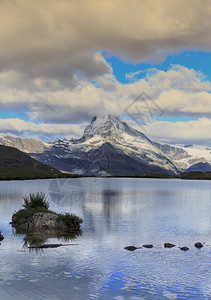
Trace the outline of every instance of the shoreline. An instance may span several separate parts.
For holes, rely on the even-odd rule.
[[[29,176],[23,177],[25,176],[16,176],[12,177],[1,176],[0,174],[0,181],[15,181],[34,180],[55,179],[60,179],[64,178],[68,179],[73,178],[138,178],[145,179],[143,178],[150,179],[171,179],[192,180],[211,180],[211,172],[191,171],[193,172],[186,172],[182,173],[179,175],[157,174],[141,175],[106,175],[101,176],[87,175],[73,174],[69,174],[65,173],[63,176],[62,172],[58,177],[57,173],[56,176],[51,176],[48,174],[47,176],[41,175]]]

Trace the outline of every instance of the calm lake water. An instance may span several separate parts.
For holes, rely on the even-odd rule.
[[[130,299],[211,299],[211,181],[195,181],[144,179],[122,179],[112,178],[102,179],[86,178],[84,179],[71,179],[0,182],[0,229],[5,237],[0,246],[0,299],[30,300],[55,299],[67,300],[94,299],[115,299],[119,300]],[[59,212],[66,211],[78,214],[84,221],[82,228],[83,234],[71,241],[62,241],[74,245],[39,251],[30,251],[24,244],[25,234],[17,235],[9,223],[13,212],[21,207],[23,195],[39,191],[48,193],[52,209]],[[139,249],[133,252],[125,251],[124,247],[130,245],[141,246],[147,243],[154,244],[154,249]],[[163,247],[164,242],[174,243],[178,246],[169,250]],[[196,249],[193,244],[198,241],[206,243],[202,249]],[[62,243],[55,238],[49,238],[47,243]],[[191,249],[186,252],[180,251],[179,246],[187,246]]]

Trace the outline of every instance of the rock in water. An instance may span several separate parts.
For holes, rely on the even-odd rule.
[[[175,247],[175,245],[170,243],[164,243],[164,247],[167,248],[171,248]]]
[[[142,246],[145,248],[153,248],[153,245],[151,244],[146,244]]]
[[[53,213],[40,212],[40,213],[35,213],[32,219],[32,223],[35,228],[46,228],[53,229],[58,227],[57,219],[57,215]]]
[[[1,234],[1,230],[0,233],[0,240],[1,242],[4,238],[5,237]]]
[[[139,248],[136,248],[138,247],[133,246],[128,246],[123,249],[130,251],[134,251]]]
[[[199,248],[199,249],[203,247],[203,244],[201,242],[197,242],[197,244],[196,242],[194,246],[197,248]]]
[[[188,251],[190,249],[188,247],[184,246],[185,247],[181,247],[180,250],[184,251]]]

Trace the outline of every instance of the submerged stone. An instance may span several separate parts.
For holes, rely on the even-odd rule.
[[[142,246],[145,248],[153,248],[153,245],[151,244],[146,244]]]
[[[181,247],[180,250],[184,251],[188,251],[190,249],[188,247],[184,246],[185,247]]]
[[[195,247],[200,249],[201,247],[202,249],[203,245],[201,242],[198,242],[194,244]]]
[[[176,245],[169,243],[164,243],[164,247],[167,248],[172,248],[176,246]]]
[[[139,248],[136,247],[134,246],[127,246],[123,249],[130,251],[134,251]]]
[[[4,238],[5,237],[1,234],[1,230],[0,233],[0,240],[1,242]]]

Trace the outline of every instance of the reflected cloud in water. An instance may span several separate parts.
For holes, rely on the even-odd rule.
[[[11,227],[8,223],[13,212],[22,205],[22,195],[37,191],[48,192],[48,185],[53,181],[29,181],[20,183],[10,182],[0,183],[0,228],[5,238],[0,247],[1,270],[0,281],[0,297],[6,299],[59,299],[82,299],[122,299],[132,300],[141,298],[150,299],[163,299],[178,298],[209,299],[211,292],[210,252],[211,248],[211,223],[210,219],[211,203],[210,182],[204,181],[159,180],[143,179],[119,179],[115,178],[103,179],[83,178],[80,183],[83,190],[83,197],[74,202],[71,199],[72,191],[68,197],[68,185],[66,184],[66,201],[65,206],[59,206],[56,202],[51,202],[51,208],[59,212],[68,211],[76,214],[83,218],[84,222],[82,226],[83,234],[70,241],[79,244],[73,247],[62,247],[54,249],[48,249],[41,255],[24,250],[23,243],[27,245],[43,242],[58,243],[60,237],[56,235],[42,235],[35,233],[18,233],[13,235]],[[125,246],[131,245],[140,246],[149,242],[155,246],[151,249],[140,249],[134,252],[124,250]],[[163,247],[164,242],[171,242],[178,245],[172,249],[167,249]],[[194,242],[207,242],[201,250],[194,248]],[[187,245],[191,249],[185,253],[177,247]]]

